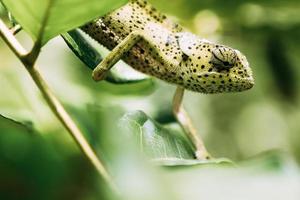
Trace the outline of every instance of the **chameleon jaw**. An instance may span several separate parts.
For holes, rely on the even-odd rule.
[[[225,73],[215,72],[204,73],[200,73],[195,76],[194,77],[195,82],[191,84],[188,82],[185,83],[185,88],[192,91],[209,94],[228,92],[239,92],[244,91],[250,89],[254,86],[254,80],[252,76],[250,71],[248,75],[249,76],[242,76],[234,74],[232,74],[229,72]]]

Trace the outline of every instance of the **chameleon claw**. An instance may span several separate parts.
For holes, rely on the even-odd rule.
[[[212,159],[212,156],[206,151],[201,150],[197,150],[195,153],[195,155],[196,159],[201,160],[208,160]]]
[[[97,81],[101,81],[101,80],[105,79],[105,78],[107,74],[106,72],[108,71],[103,69],[100,71],[96,70],[98,71],[93,71],[92,76],[93,80]]]

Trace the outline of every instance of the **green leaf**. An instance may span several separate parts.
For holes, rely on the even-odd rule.
[[[80,31],[79,29],[75,29],[65,33],[61,34],[61,35],[69,47],[77,57],[91,69],[93,70],[102,60],[102,56],[101,55],[97,50],[98,49],[94,48],[92,44],[88,42],[88,41]]]
[[[30,151],[30,138],[35,135],[35,131],[29,126],[25,124],[8,118],[1,115],[0,116],[0,128],[1,132],[0,139],[0,162],[2,157],[1,154],[5,154],[7,158],[14,159],[12,160],[18,159],[29,151]]]
[[[196,160],[194,157],[194,152],[193,148],[190,143],[185,136],[179,125],[177,124],[162,125],[147,116],[144,112],[140,111],[135,112],[126,114],[122,118],[120,122],[120,126],[128,128],[127,132],[133,135],[134,138],[139,145],[141,151],[143,152],[156,162],[156,163],[167,166],[185,166],[205,164],[217,164],[226,163],[233,164],[230,160],[224,158],[208,160]]]
[[[73,52],[82,62],[86,64],[86,66],[93,70],[102,60],[101,52],[98,50],[100,45],[97,46],[94,41],[81,31],[79,29],[75,29],[61,35],[65,41],[70,48]],[[110,70],[106,79],[109,82],[119,84],[137,83],[138,82],[150,80],[150,77],[136,71],[123,62],[119,62]]]
[[[81,25],[88,21],[93,19],[121,6],[128,1],[126,0],[88,0],[90,1],[83,0],[18,0],[16,3],[16,0],[3,0],[5,5],[20,24],[24,30],[28,32],[34,41],[40,40],[43,45],[50,39],[63,32],[65,32]]]
[[[31,134],[35,131],[27,124],[21,123],[17,121],[7,118],[0,114],[0,125],[1,131],[2,133],[6,131],[7,130],[12,130],[20,132],[22,132]]]
[[[0,174],[1,178],[0,183],[5,186],[1,188],[0,199],[56,199],[61,193],[61,191],[66,191],[71,187],[78,187],[83,181],[82,177],[77,175],[80,170],[82,174],[89,173],[94,173],[87,170],[82,170],[86,164],[86,160],[82,159],[82,154],[75,150],[76,154],[69,154],[70,146],[63,142],[64,140],[63,136],[56,131],[54,135],[49,132],[45,132],[42,134],[36,131],[31,124],[16,121],[0,115]],[[29,192],[16,192],[20,189]],[[84,184],[91,185],[87,179]],[[55,135],[59,135],[57,139],[55,139]],[[54,190],[49,191],[50,187]]]

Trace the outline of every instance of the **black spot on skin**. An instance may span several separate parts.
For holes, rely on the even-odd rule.
[[[202,64],[201,69],[204,69],[205,67],[205,65],[203,65]]]
[[[115,37],[114,33],[110,32],[109,35],[109,37]]]
[[[183,54],[182,53],[182,57],[183,61],[187,61],[189,57],[187,56],[189,55]]]

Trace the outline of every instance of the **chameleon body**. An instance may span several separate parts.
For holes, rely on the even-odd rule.
[[[142,0],[130,0],[126,5],[109,13],[102,17],[84,25],[81,29],[101,44],[112,50],[132,33],[139,34],[141,37],[131,46],[129,51],[125,52],[121,57],[124,61],[135,69],[139,71],[158,78],[167,82],[179,85],[186,89],[204,93],[213,93],[243,91],[251,88],[254,84],[251,70],[245,56],[237,50],[231,48],[223,45],[210,42],[184,30],[182,27],[168,19],[167,17],[159,12],[148,3]]]

